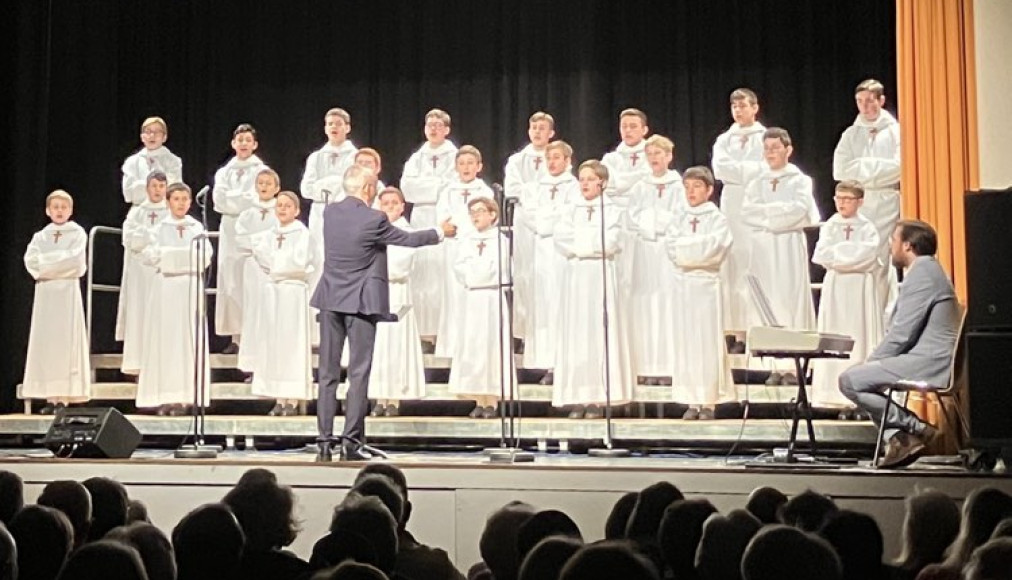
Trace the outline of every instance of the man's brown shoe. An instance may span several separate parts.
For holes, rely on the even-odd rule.
[[[879,464],[879,467],[893,469],[908,466],[918,459],[925,449],[925,443],[920,437],[906,433],[901,431],[890,438],[885,455]]]

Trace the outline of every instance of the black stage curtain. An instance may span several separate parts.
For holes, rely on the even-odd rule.
[[[627,106],[647,111],[652,131],[674,138],[677,169],[708,163],[713,139],[730,124],[728,94],[743,85],[759,92],[762,122],[789,128],[795,140],[795,162],[813,176],[824,215],[832,213],[831,155],[840,132],[854,120],[853,87],[866,77],[877,77],[895,94],[895,5],[884,0],[689,0],[669,1],[513,0],[236,1],[228,0],[19,0],[4,11],[1,64],[11,82],[3,92],[3,192],[8,201],[0,239],[3,283],[0,382],[8,409],[13,403],[13,385],[20,381],[34,290],[20,258],[32,233],[46,224],[42,204],[47,191],[60,186],[76,196],[76,219],[83,227],[120,224],[127,210],[119,191],[120,163],[139,146],[139,122],[148,115],[160,115],[169,122],[169,147],[183,158],[185,179],[197,191],[230,156],[230,131],[240,122],[254,123],[260,133],[260,156],[281,174],[283,188],[297,190],[306,156],[324,142],[322,113],[334,105],[352,113],[352,141],[375,147],[384,155],[382,179],[396,184],[403,162],[422,140],[423,113],[433,106],[446,109],[453,117],[452,140],[476,145],[485,155],[485,181],[500,181],[505,158],[525,142],[528,115],[541,108],[555,115],[557,136],[574,145],[576,162],[601,155],[618,143],[617,113]],[[96,300],[96,346],[112,349],[111,330],[115,299],[107,295]],[[114,240],[96,254],[100,281],[114,282],[119,260]]]

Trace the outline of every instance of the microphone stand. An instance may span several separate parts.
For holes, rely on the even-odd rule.
[[[631,452],[627,449],[614,447],[612,435],[612,409],[610,393],[611,387],[610,364],[609,313],[607,288],[608,266],[608,260],[606,252],[605,193],[602,186],[602,191],[599,197],[600,201],[600,216],[601,222],[600,235],[601,243],[603,327],[604,335],[603,349],[604,353],[604,380],[606,400],[605,411],[606,432],[603,440],[604,448],[592,448],[588,450],[588,455],[592,457],[603,457],[608,458],[629,456]]]
[[[512,222],[509,240],[506,283],[503,276],[503,255],[502,242],[506,218],[512,205],[516,203],[514,198],[507,199],[502,196],[502,187],[498,184],[492,185],[496,197],[501,199],[497,243],[498,300],[499,312],[498,318],[500,381],[500,420],[501,426],[500,447],[486,450],[491,463],[525,463],[534,461],[534,454],[523,450],[519,446],[519,425],[522,403],[515,400],[515,363],[512,346],[513,326],[512,310],[507,296],[512,297],[513,275],[513,239]],[[509,398],[506,397],[506,380],[509,380]],[[509,434],[507,438],[507,405],[509,409],[509,418],[508,422]],[[507,352],[507,359],[503,361],[503,352]],[[508,332],[506,342],[503,338],[504,332]]]
[[[194,313],[194,366],[193,382],[194,388],[192,413],[194,440],[192,445],[183,444],[174,453],[174,458],[191,459],[215,459],[221,450],[218,446],[205,445],[205,407],[207,403],[205,396],[209,387],[207,380],[207,357],[203,355],[207,347],[206,325],[207,321],[207,302],[205,289],[205,271],[204,264],[207,260],[207,249],[210,238],[218,235],[205,231],[191,239],[190,264],[190,272],[196,271],[194,280],[195,288],[191,295],[196,297],[197,303]],[[203,206],[206,221],[206,202]]]

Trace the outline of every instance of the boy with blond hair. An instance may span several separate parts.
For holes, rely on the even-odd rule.
[[[252,242],[252,257],[265,276],[259,287],[258,307],[258,326],[252,340],[244,340],[242,347],[249,350],[253,371],[252,390],[254,395],[276,399],[276,404],[268,414],[272,416],[296,416],[299,402],[314,398],[311,353],[311,322],[307,291],[309,274],[315,261],[315,247],[308,228],[297,218],[300,212],[300,198],[292,191],[280,191],[274,201],[275,218],[270,229],[253,235]]]
[[[122,242],[127,256],[124,267],[119,298],[120,306],[117,319],[116,340],[123,340],[123,355],[120,369],[127,374],[138,374],[142,358],[144,318],[148,296],[156,272],[152,266],[144,263],[143,251],[151,239],[151,233],[169,213],[165,197],[167,186],[167,175],[156,170],[148,178],[147,191],[148,201],[131,208],[123,225]]]
[[[799,330],[814,330],[816,326],[814,306],[811,289],[807,243],[805,228],[819,224],[820,216],[813,197],[811,178],[789,161],[793,148],[790,134],[782,128],[771,127],[764,134],[764,157],[768,167],[747,186],[742,207],[743,222],[752,229],[748,240],[752,247],[748,272],[757,278],[765,292],[778,323],[788,328]],[[798,379],[791,373],[793,362],[777,360],[774,366],[788,371],[782,376],[775,371],[769,380],[769,384],[789,384]],[[752,316],[749,328],[763,324],[754,301],[750,301]]]
[[[276,208],[276,196],[280,189],[280,178],[276,172],[269,168],[263,168],[258,172],[256,179],[257,201],[241,213],[235,225],[237,250],[242,257],[243,293],[243,317],[241,334],[244,338],[239,347],[237,365],[241,370],[252,372],[256,364],[257,354],[247,345],[262,341],[261,333],[274,331],[259,324],[262,290],[268,279],[265,272],[255,260],[253,254],[254,237],[263,232],[272,230],[278,223]]]
[[[674,269],[664,267],[666,256],[664,236],[678,212],[686,207],[686,198],[681,175],[670,167],[674,159],[674,143],[662,135],[654,135],[646,140],[644,149],[650,174],[634,186],[630,192],[627,219],[630,247],[625,258],[632,266],[632,283],[629,293],[629,322],[633,368],[637,376],[647,385],[666,383],[673,365],[672,336],[677,320]]]
[[[265,165],[254,153],[258,147],[257,132],[251,124],[243,123],[234,130],[231,143],[235,156],[216,172],[212,192],[215,211],[221,214],[219,229],[217,276],[217,291],[215,301],[215,330],[218,335],[232,337],[232,343],[224,351],[229,354],[237,354],[238,343],[242,328],[242,277],[244,257],[237,250],[235,225],[239,215],[257,200],[256,177]]]
[[[354,156],[354,164],[370,169],[377,178],[376,188],[377,192],[381,192],[385,190],[386,186],[383,181],[379,179],[382,169],[382,160],[380,154],[376,149],[369,147],[362,147]],[[374,201],[374,209],[379,209],[379,194]]]
[[[745,224],[741,212],[746,186],[764,170],[763,138],[766,128],[757,119],[759,104],[755,92],[747,88],[738,88],[730,94],[730,110],[734,121],[730,128],[719,136],[713,145],[712,162],[714,177],[723,183],[720,198],[720,208],[728,220],[735,242],[728,257],[725,272],[726,311],[725,316],[728,330],[745,331],[748,325],[748,305],[751,301],[746,280],[750,249],[749,236],[751,229]]]
[[[400,182],[400,187],[406,200],[411,206],[409,222],[415,230],[438,226],[436,206],[440,193],[454,177],[457,147],[447,138],[451,130],[451,119],[449,114],[440,109],[432,109],[425,114],[423,129],[426,141],[405,163]],[[424,337],[431,338],[438,333],[445,274],[442,249],[438,247],[426,247],[418,250],[416,257],[416,274],[412,290],[420,334]]]
[[[467,339],[455,341],[449,380],[449,392],[461,398],[476,400],[476,407],[469,416],[473,418],[493,418],[502,387],[508,390],[516,381],[516,374],[511,361],[512,343],[508,328],[509,311],[502,285],[508,283],[509,265],[508,241],[496,226],[499,215],[498,204],[491,197],[477,197],[468,202],[467,209],[471,227],[460,239],[452,268],[458,284],[465,289],[460,304],[459,323]]]
[[[673,399],[690,405],[681,418],[688,420],[699,419],[714,419],[715,404],[733,397],[733,383],[725,349],[721,267],[732,245],[732,235],[725,216],[710,199],[713,193],[714,177],[705,165],[688,168],[683,177],[686,206],[672,219],[665,236],[665,247],[675,273],[673,291],[676,316],[669,320],[673,333],[665,337],[673,356],[670,368]]]
[[[838,378],[841,372],[854,365],[862,363],[883,338],[884,331],[876,278],[881,259],[878,252],[880,245],[876,224],[860,212],[865,195],[863,187],[855,181],[843,181],[836,185],[834,200],[837,211],[821,228],[812,261],[827,269],[823,282],[818,315],[818,330],[822,332],[844,334],[853,337],[855,342],[849,359],[837,361],[816,361],[813,365],[812,401],[814,405],[850,409],[854,404],[840,393]]]
[[[569,204],[580,198],[579,182],[571,171],[573,150],[565,141],[554,141],[547,146],[545,151],[547,174],[539,179],[535,187],[527,186],[534,191],[524,197],[530,200],[526,209],[528,218],[522,224],[534,241],[527,272],[530,282],[530,292],[525,307],[527,314],[527,324],[522,335],[524,339],[524,364],[526,368],[545,369],[550,372],[542,379],[542,384],[552,384],[556,350],[561,339],[558,314],[561,303],[560,291],[566,259],[555,249],[554,228]]]
[[[142,121],[140,137],[143,148],[126,159],[122,166],[122,192],[126,202],[136,206],[147,201],[147,178],[153,171],[159,171],[165,174],[169,182],[175,183],[182,180],[182,160],[163,145],[168,137],[167,124],[161,117],[153,116]]]
[[[578,175],[581,195],[564,208],[554,231],[555,248],[567,261],[561,289],[560,336],[567,338],[560,341],[554,371],[553,406],[573,405],[569,418],[599,418],[604,415],[601,406],[610,394],[611,404],[620,405],[629,401],[632,393],[633,372],[630,364],[623,306],[617,295],[615,257],[621,250],[621,211],[613,200],[603,196],[608,184],[609,175],[607,167],[596,159],[581,163]],[[604,301],[607,297],[607,331],[609,350],[607,359],[605,355]],[[606,393],[607,375],[610,379],[610,393]]]
[[[439,223],[448,220],[457,227],[457,236],[445,239],[442,245],[444,270],[442,300],[439,311],[438,337],[435,350],[436,356],[451,357],[455,351],[455,344],[462,330],[460,307],[466,297],[466,288],[459,281],[453,270],[462,237],[474,232],[474,227],[468,213],[469,203],[476,198],[494,198],[492,190],[478,176],[483,169],[481,152],[473,145],[464,145],[456,152],[456,178],[448,183],[439,193],[437,205],[437,219]]]
[[[79,225],[70,220],[73,213],[73,198],[65,190],[55,190],[46,197],[45,204],[50,223],[32,237],[24,256],[25,267],[36,282],[26,362],[21,394],[23,398],[41,398],[47,401],[42,414],[51,414],[71,403],[87,401],[91,395],[91,373],[83,304],[80,288],[80,277],[86,272],[87,234]]]

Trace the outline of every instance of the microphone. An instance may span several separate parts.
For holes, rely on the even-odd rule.
[[[195,197],[195,201],[199,206],[203,207],[205,203],[206,197],[210,190],[210,185],[206,185],[199,190]]]

